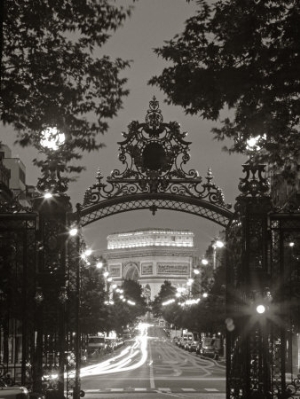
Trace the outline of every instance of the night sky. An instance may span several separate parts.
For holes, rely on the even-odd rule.
[[[106,148],[91,154],[85,154],[82,161],[88,169],[81,174],[77,182],[69,184],[69,193],[73,205],[83,201],[84,191],[96,181],[95,177],[98,167],[106,178],[114,168],[121,170],[123,166],[118,159],[118,141],[122,141],[121,132],[127,132],[127,127],[131,121],[136,120],[143,123],[149,106],[149,102],[154,95],[159,102],[165,122],[176,121],[180,124],[183,132],[188,132],[186,140],[192,142],[191,149],[191,161],[186,166],[186,171],[195,168],[203,178],[207,174],[208,167],[212,168],[215,183],[224,191],[226,203],[234,203],[235,199],[238,194],[237,186],[242,175],[242,164],[246,161],[245,157],[227,154],[221,150],[226,143],[214,141],[210,130],[217,122],[204,121],[196,116],[186,116],[181,108],[168,106],[164,102],[165,96],[156,88],[147,85],[147,81],[154,75],[159,74],[167,64],[153,53],[153,48],[162,46],[164,42],[183,30],[185,20],[194,14],[196,5],[182,0],[140,0],[135,3],[135,9],[131,17],[124,25],[109,41],[101,53],[109,55],[113,58],[119,57],[133,60],[132,67],[124,72],[128,80],[127,86],[130,90],[130,95],[124,100],[124,108],[110,124],[109,130],[105,136],[100,138],[106,145]],[[111,233],[142,228],[154,227],[192,230],[195,234],[195,245],[199,250],[199,255],[203,254],[213,238],[221,231],[219,226],[207,220],[183,213],[167,211],[160,211],[154,216],[148,211],[135,211],[107,218],[85,227],[84,232],[87,243],[93,250],[101,252],[106,246],[106,236]],[[35,185],[40,172],[32,166],[32,160],[36,155],[36,150],[22,149],[13,145],[16,136],[13,130],[7,127],[1,129],[1,139],[4,144],[8,144],[12,149],[14,156],[19,156],[26,166],[27,178],[27,184]],[[128,0],[117,0],[123,4]]]

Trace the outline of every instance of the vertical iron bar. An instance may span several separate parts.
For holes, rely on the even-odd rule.
[[[80,380],[81,353],[81,339],[80,316],[80,305],[81,291],[80,268],[80,254],[79,256],[80,248],[80,234],[79,230],[80,226],[80,206],[81,205],[77,204],[76,220],[78,231],[76,237],[76,254],[75,258],[76,264],[76,285],[75,302],[76,300],[75,307],[75,327],[76,331],[75,338],[75,355],[76,357],[75,380],[73,398],[78,399],[80,398],[80,391],[81,387]]]

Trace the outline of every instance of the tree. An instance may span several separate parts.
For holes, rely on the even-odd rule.
[[[114,305],[110,306],[110,310],[111,312],[110,316],[112,328],[119,333],[120,333],[125,329],[127,325],[132,325],[136,323],[139,317],[143,316],[148,310],[146,300],[143,296],[143,291],[142,287],[138,282],[133,280],[125,279],[121,287],[123,291],[122,298],[114,291],[113,298]],[[129,304],[128,299],[130,302]]]
[[[187,114],[197,114],[206,119],[217,121],[225,110],[230,110],[229,116],[220,121],[220,126],[211,130],[217,140],[232,139],[232,144],[228,152],[247,152],[247,139],[260,136],[260,141],[257,146],[264,150],[259,153],[261,160],[281,169],[284,176],[293,178],[295,171],[292,167],[297,163],[300,153],[300,77],[299,69],[300,59],[300,3],[293,0],[215,0],[211,1],[197,0],[199,8],[196,15],[187,20],[184,32],[175,36],[162,47],[155,50],[157,54],[173,64],[163,70],[160,76],[155,76],[150,80],[150,84],[159,86],[168,96],[167,103],[183,106]]]
[[[176,288],[169,281],[165,280],[161,287],[159,292],[154,299],[152,303],[152,311],[155,317],[161,317],[169,323],[177,328],[188,328],[191,324],[193,319],[188,309],[183,307],[179,305],[178,300],[175,301],[176,297]],[[174,302],[170,302],[164,306],[163,304],[164,302],[168,302],[170,300],[174,300]]]
[[[122,287],[124,291],[124,295],[126,299],[131,301],[135,303],[135,305],[130,307],[132,316],[133,316],[133,319],[137,319],[137,318],[142,316],[147,312],[148,308],[147,304],[146,299],[143,295],[143,289],[141,285],[137,281],[129,279],[125,279],[123,282]]]
[[[109,317],[108,313],[109,309],[104,305],[105,297],[105,286],[102,273],[94,266],[90,266],[89,268],[82,268],[81,275],[81,294],[80,317],[81,332],[85,334],[95,334],[109,330]]]
[[[152,302],[151,306],[152,308],[152,312],[155,317],[164,317],[163,314],[165,314],[165,310],[162,304],[165,301],[169,299],[175,298],[176,288],[172,285],[170,281],[166,280],[165,280],[163,284],[161,286],[159,293],[157,294]]]
[[[112,60],[107,56],[96,57],[95,53],[104,45],[112,33],[118,29],[130,14],[131,7],[116,6],[107,0],[98,1],[94,0],[85,1],[79,0],[49,0],[34,2],[26,1],[4,0],[3,5],[3,38],[1,72],[1,119],[4,124],[11,124],[18,132],[17,141],[22,147],[33,146],[39,149],[40,132],[47,125],[55,125],[67,134],[67,142],[61,155],[66,163],[82,157],[82,151],[90,151],[99,149],[104,145],[98,142],[97,137],[108,130],[108,119],[114,117],[122,106],[122,98],[129,93],[124,86],[127,80],[119,75],[130,63],[120,59]],[[80,172],[84,167],[71,165],[66,168],[70,172]],[[44,162],[35,160],[36,165],[42,166]]]

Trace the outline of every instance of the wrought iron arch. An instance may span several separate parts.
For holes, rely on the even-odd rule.
[[[81,225],[84,226],[103,218],[128,211],[149,209],[153,214],[159,209],[178,211],[196,215],[210,220],[224,227],[228,226],[234,215],[230,210],[231,205],[225,203],[223,192],[213,181],[212,172],[209,168],[204,180],[194,168],[185,172],[184,167],[190,159],[190,143],[185,140],[187,133],[180,131],[180,125],[176,122],[165,123],[158,102],[154,96],[149,105],[149,109],[144,122],[133,121],[128,127],[128,133],[123,133],[124,140],[119,143],[119,159],[124,167],[123,172],[115,168],[104,183],[101,171],[97,171],[97,182],[86,190],[83,203],[79,205]]]
[[[90,206],[84,207],[81,211],[81,225],[84,226],[106,217],[130,211],[143,210],[150,210],[154,215],[157,210],[167,210],[183,212],[203,217],[216,223],[223,227],[227,227],[233,217],[233,213],[229,209],[224,209],[199,198],[188,198],[184,196],[176,194],[162,194],[137,194],[129,196],[129,195],[119,198],[105,200]]]

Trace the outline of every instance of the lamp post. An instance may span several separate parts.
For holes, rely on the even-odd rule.
[[[217,253],[218,249],[222,249],[224,247],[224,243],[220,240],[219,239],[215,239],[212,245],[213,251],[213,270],[216,270],[217,266]]]
[[[57,398],[64,398],[65,326],[65,313],[66,303],[68,299],[66,283],[66,245],[68,234],[67,227],[68,223],[67,214],[72,208],[69,197],[64,194],[67,190],[67,185],[60,174],[64,169],[60,156],[60,150],[65,140],[65,135],[54,126],[45,128],[41,133],[41,149],[45,154],[47,158],[42,169],[42,176],[38,181],[37,188],[42,195],[34,199],[33,208],[38,214],[38,234],[40,245],[38,257],[37,284],[43,297],[39,312],[41,316],[36,327],[38,343],[36,357],[36,365],[42,372],[37,374],[39,380],[42,376],[43,370],[48,372],[55,368],[58,375],[57,384]],[[39,388],[42,381],[35,381],[35,387]]]

